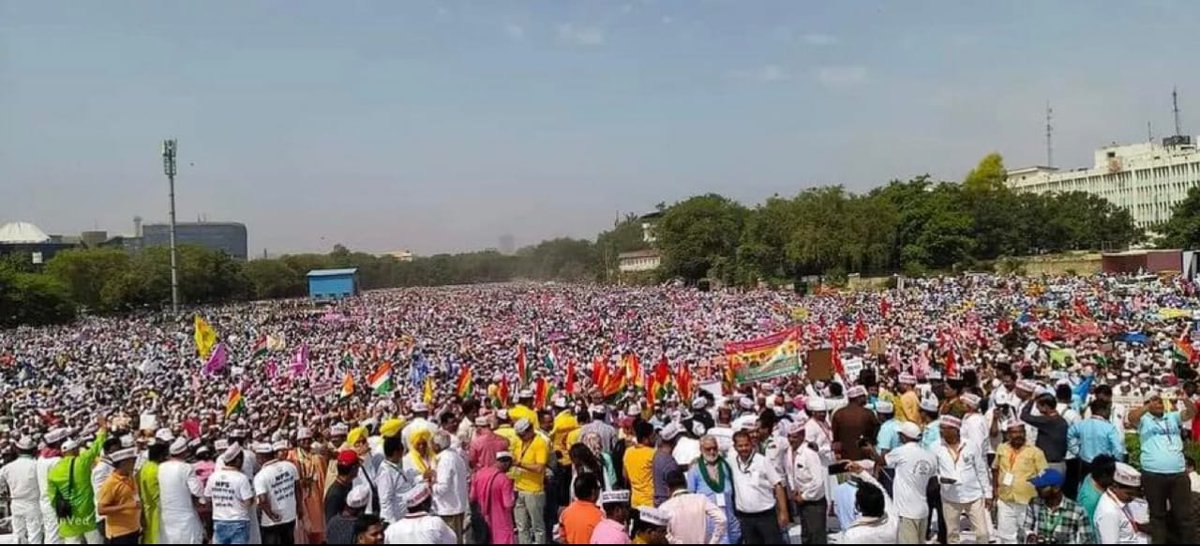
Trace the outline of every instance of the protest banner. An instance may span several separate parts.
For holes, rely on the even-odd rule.
[[[799,332],[795,329],[790,329],[765,337],[739,342],[733,342],[725,344],[725,351],[728,363],[733,372],[735,384],[740,385],[800,372],[799,351]]]

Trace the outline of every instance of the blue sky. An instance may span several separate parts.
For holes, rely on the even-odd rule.
[[[55,234],[94,228],[128,233],[133,215],[165,221],[167,199],[157,146],[166,136],[180,139],[179,215],[247,223],[252,253],[326,250],[336,242],[373,252],[410,248],[422,254],[497,246],[498,236],[510,232],[521,246],[554,236],[592,237],[620,212],[641,211],[697,193],[719,191],[749,204],[811,186],[840,183],[856,191],[924,173],[957,180],[987,151],[1000,151],[1011,167],[1044,162],[1044,110],[1047,99],[1055,106],[1055,163],[1067,167],[1087,166],[1096,145],[1145,140],[1147,120],[1160,137],[1170,130],[1170,87],[1179,86],[1186,130],[1200,133],[1199,2],[1126,0],[843,2],[770,1],[320,2],[76,2],[0,0],[0,221],[28,220]]]

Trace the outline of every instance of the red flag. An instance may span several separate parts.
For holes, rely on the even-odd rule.
[[[670,376],[670,370],[667,358],[663,353],[656,364],[654,371],[654,377],[655,387],[666,384]]]
[[[593,385],[597,388],[603,389],[606,383],[606,379],[608,374],[608,368],[607,359],[602,360],[598,357],[593,360],[592,376],[591,376]]]
[[[1010,331],[1011,326],[1007,319],[1001,318],[997,323],[996,329],[997,333],[1003,335]]]
[[[1055,337],[1055,333],[1052,329],[1048,328],[1043,328],[1038,330],[1037,336],[1039,340],[1044,341],[1051,341]]]
[[[508,381],[506,378],[501,380],[501,382],[497,390],[498,407],[503,408],[507,407],[509,403],[509,393],[510,395]]]
[[[518,381],[523,386],[528,382],[528,378],[527,374],[528,370],[527,365],[526,351],[523,342],[518,341],[517,368]]]
[[[857,321],[855,328],[854,335],[854,339],[855,343],[862,343],[866,341],[867,337],[867,328],[861,317]]]
[[[945,361],[945,374],[948,379],[955,374],[956,368],[956,360],[954,352],[952,348],[947,354]]]
[[[685,365],[681,366],[675,375],[676,388],[682,401],[690,404],[692,397],[692,378],[689,366]]]
[[[624,358],[625,370],[625,379],[635,387],[644,386],[644,379],[641,365],[637,354],[633,352],[628,352]]]
[[[573,395],[575,392],[576,385],[575,384],[576,380],[575,376],[576,372],[575,367],[575,360],[571,359],[568,363],[567,377],[564,389],[566,394]]]
[[[891,306],[890,302],[887,298],[883,298],[880,302],[880,312],[883,318],[886,319],[890,311]]]

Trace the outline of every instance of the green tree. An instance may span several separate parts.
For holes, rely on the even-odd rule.
[[[74,302],[96,312],[105,312],[117,310],[120,306],[114,306],[103,297],[107,284],[123,277],[132,270],[132,264],[129,254],[117,249],[99,248],[97,249],[72,249],[57,253],[46,265],[45,272],[66,286]],[[109,288],[110,292],[115,289]]]
[[[1002,156],[997,153],[990,153],[979,161],[978,165],[965,177],[963,185],[968,190],[997,190],[1004,189],[1007,175]]]
[[[283,260],[275,259],[264,259],[247,262],[244,268],[244,272],[253,289],[254,297],[261,299],[300,297],[306,293],[306,279],[304,275],[294,270]]]
[[[658,243],[663,259],[662,268],[667,275],[680,277],[693,282],[707,276],[719,258],[734,260],[747,210],[737,202],[716,194],[706,194],[679,202],[666,209],[656,228]]]
[[[1161,226],[1160,230],[1162,237],[1157,246],[1165,248],[1196,248],[1200,243],[1200,187],[1193,187],[1188,192],[1184,200],[1175,206],[1170,220]]]
[[[55,278],[43,274],[19,272],[7,264],[0,264],[0,329],[25,325],[40,326],[68,322],[76,316],[76,306],[72,300],[69,288]]]

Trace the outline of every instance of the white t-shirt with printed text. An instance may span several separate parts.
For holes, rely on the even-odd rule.
[[[264,465],[254,478],[254,491],[256,496],[266,495],[272,509],[279,519],[272,519],[264,510],[261,515],[261,526],[271,526],[283,524],[295,521],[297,517],[296,496],[296,486],[299,480],[298,472],[295,466],[287,461],[274,461]]]

